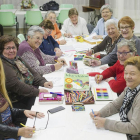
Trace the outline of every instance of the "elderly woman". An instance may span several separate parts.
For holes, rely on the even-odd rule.
[[[53,29],[54,31],[54,26],[52,22],[49,20],[46,19],[42,21],[39,26],[44,30],[44,34],[42,44],[40,44],[40,48],[43,53],[46,54],[51,55],[55,55],[59,57],[61,56],[63,52],[60,50],[59,45],[54,39],[51,35],[52,31]]]
[[[140,39],[133,34],[134,30],[135,23],[134,22],[130,17],[126,16],[122,18],[121,18],[118,23],[119,31],[120,29],[123,38],[121,38],[117,41],[119,42],[124,39],[131,40],[131,39],[135,40],[136,44],[137,54],[140,55]],[[116,63],[117,59],[117,45],[116,45],[112,52],[110,52],[107,56],[103,57],[100,61],[92,60],[90,63],[90,65],[95,66],[103,65],[104,64],[109,64]]]
[[[111,88],[111,89],[119,95],[120,95],[126,86],[126,83],[124,79],[124,61],[133,56],[135,56],[136,52],[135,43],[134,41],[124,40],[123,40],[117,44],[117,53],[118,61],[112,66],[108,68],[101,73],[101,75],[97,75],[95,76],[95,80],[98,84],[99,83],[104,79],[106,79],[106,83],[107,81]],[[116,80],[115,78],[116,76]]]
[[[69,18],[64,21],[61,31],[63,35],[64,33],[64,36],[68,37],[72,37],[72,35],[81,35],[79,36],[83,35],[87,35],[89,34],[86,24],[87,26],[86,20],[81,17],[78,16],[78,10],[77,12],[76,8],[73,8],[69,10],[68,14]]]
[[[54,26],[54,30],[52,30],[51,36],[55,39],[59,39],[61,36],[62,35],[60,30],[59,30],[58,26],[56,22],[56,15],[54,11],[48,11],[46,15],[45,14],[45,19],[48,19],[52,22]],[[64,39],[56,42],[58,42],[58,44],[62,45],[66,44],[66,42]]]
[[[118,98],[111,103],[108,104],[99,111],[95,111],[93,115],[93,113],[90,113],[91,118],[93,119],[95,124],[97,128],[103,128],[103,127],[108,130],[122,133],[127,134],[127,136],[128,140],[139,140],[140,138],[140,118],[139,120],[140,112],[140,78],[137,77],[140,77],[140,56],[134,56],[136,57],[132,57],[126,60],[124,64],[125,69],[124,72],[124,77],[127,86]],[[121,114],[120,115],[120,120],[122,121],[118,121],[104,118],[112,115],[117,113]]]
[[[34,103],[35,98],[39,95],[40,92],[48,92],[47,90],[43,89],[39,89],[36,87],[41,86],[42,86],[50,88],[54,87],[53,86],[52,82],[46,82],[48,81],[44,78],[39,75],[41,74],[39,74],[29,67],[29,66],[22,58],[18,57],[17,56],[18,42],[16,38],[11,36],[2,36],[0,39],[0,53],[2,60],[6,77],[6,88],[11,101],[12,101],[13,107],[17,108],[26,109],[30,109],[31,107]],[[37,44],[39,43],[35,42],[33,43]]]
[[[110,19],[106,21],[105,24],[105,30],[106,30],[108,34],[100,44],[94,47],[89,51],[87,51],[87,55],[91,55],[94,54],[94,57],[98,57],[102,58],[111,52],[112,52],[112,51],[120,38],[123,37],[120,34],[118,29],[118,25],[117,21],[113,19]],[[106,54],[101,54],[100,52],[102,51],[106,51]]]
[[[42,75],[45,74],[50,73],[61,68],[62,66],[66,64],[65,60],[61,58],[59,58],[55,56],[46,55],[41,51],[40,51],[39,47],[41,44],[43,40],[44,31],[41,27],[37,26],[33,26],[29,28],[27,36],[27,41],[23,41],[19,46],[19,48],[17,54],[19,56],[25,60],[30,66],[33,69],[37,72]],[[46,64],[53,64],[55,65],[46,66]],[[58,61],[58,63],[55,62]],[[54,64],[55,63],[57,64]]]
[[[102,17],[97,23],[97,25],[94,29],[91,34],[94,34],[93,39],[103,39],[107,36],[107,32],[105,30],[104,24],[107,20],[111,19],[118,20],[111,15],[113,15],[113,11],[111,7],[109,6],[111,5],[103,5],[100,10],[101,15]]]
[[[33,118],[34,115],[35,117],[37,112],[37,117],[40,118],[44,117],[44,114],[39,112],[32,111],[20,109],[13,108],[5,87],[5,76],[3,67],[1,59],[0,60],[0,93],[0,139],[3,140],[3,139],[6,140],[8,139],[13,140],[20,140],[21,137],[20,136],[28,138],[31,138],[35,130],[35,128],[28,127],[24,127],[20,128],[16,127],[15,122],[17,119],[26,117]]]

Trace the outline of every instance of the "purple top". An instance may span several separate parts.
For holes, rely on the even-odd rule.
[[[33,51],[33,50],[29,45],[27,41],[23,41],[19,46],[19,48],[17,54],[19,56],[25,60],[30,66],[32,68],[36,71],[42,75],[45,74],[55,71],[55,66],[53,65],[46,66],[46,64],[54,64],[55,62],[56,59],[57,61],[57,57],[53,56],[45,55],[38,47],[37,49]]]

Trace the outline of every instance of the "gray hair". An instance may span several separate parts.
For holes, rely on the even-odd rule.
[[[104,9],[109,9],[112,14],[113,14],[113,10],[110,5],[106,4],[108,5],[103,5],[100,10],[100,12],[101,14]]]
[[[130,51],[131,52],[135,52],[136,53],[137,52],[135,40],[131,39],[129,40],[125,39],[122,39],[121,42],[117,43],[117,48],[120,48],[124,46],[128,46],[128,47]]]
[[[55,14],[56,17],[56,13],[53,11],[51,10],[46,13],[44,18],[46,18],[44,19],[48,18],[49,14],[52,14],[50,13]]]
[[[42,27],[36,26],[31,26],[28,30],[27,36],[33,37],[37,31],[38,32],[41,33],[43,36],[44,34],[44,29],[40,28]]]
[[[113,24],[118,30],[118,21],[117,21],[113,19],[110,19],[106,21],[105,24],[105,29],[107,32],[107,27]]]

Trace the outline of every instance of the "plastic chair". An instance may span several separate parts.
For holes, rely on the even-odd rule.
[[[14,5],[12,4],[2,4],[0,7],[1,10],[8,9],[14,9]]]
[[[73,8],[74,7],[73,4],[61,4],[59,8]]]
[[[38,25],[42,22],[43,18],[42,19],[42,15],[40,11],[27,11],[25,15],[24,21],[25,19],[24,28],[25,29],[24,32],[25,32],[27,28],[27,26]]]
[[[17,21],[17,17],[16,19],[14,13],[10,12],[0,12],[0,23],[3,27],[12,26],[16,26],[16,37],[19,29],[19,23]]]
[[[61,25],[63,24],[64,20],[68,18],[68,14],[69,10],[61,10],[57,19],[58,19],[58,23],[60,24],[59,29],[61,29]]]
[[[18,36],[17,36],[20,41],[20,43],[25,40],[25,38],[23,34],[18,34]]]

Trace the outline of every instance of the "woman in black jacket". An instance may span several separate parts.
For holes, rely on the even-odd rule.
[[[16,127],[14,123],[17,119],[18,118],[28,117],[31,118],[37,114],[37,117],[40,118],[44,117],[44,114],[39,112],[37,113],[34,111],[19,109],[14,108],[13,109],[12,104],[8,96],[5,86],[5,77],[2,62],[0,58],[0,140],[5,140],[9,138],[12,138],[13,140],[17,139],[20,140],[21,136],[28,138],[31,138],[35,130],[35,128],[27,127],[21,127],[23,128]]]

